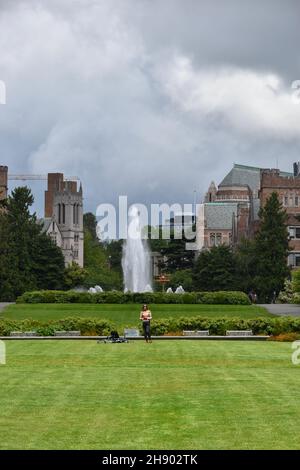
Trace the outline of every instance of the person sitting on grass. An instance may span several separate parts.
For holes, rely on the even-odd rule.
[[[143,329],[145,340],[148,344],[148,342],[152,342],[151,339],[150,326],[150,322],[152,318],[152,316],[151,312],[146,304],[144,304],[140,313],[140,321],[141,319],[143,325]]]

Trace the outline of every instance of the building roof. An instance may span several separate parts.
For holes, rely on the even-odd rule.
[[[237,214],[237,210],[238,204],[236,203],[225,203],[214,202],[210,203],[205,203],[205,220],[206,224],[205,228],[215,230],[231,230],[232,226],[233,214]]]
[[[249,186],[252,191],[257,191],[260,187],[260,173],[263,168],[255,167],[244,165],[239,164],[235,164],[231,170],[225,177],[220,184],[219,187],[238,186]],[[280,176],[285,176],[292,177],[293,173],[281,171],[279,173]]]
[[[47,232],[52,222],[56,222],[54,223],[58,226],[54,217],[47,217],[45,218],[41,218],[37,219],[37,223],[41,225],[42,225],[42,232]]]
[[[260,168],[235,164],[231,170],[225,177],[220,184],[219,188],[231,186],[249,186],[253,192],[258,190],[260,186]]]

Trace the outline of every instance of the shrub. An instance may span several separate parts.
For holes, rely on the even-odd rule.
[[[194,304],[198,303],[209,304],[225,304],[250,305],[249,297],[243,292],[231,292],[227,291],[221,292],[195,292],[180,294],[168,294],[163,292],[143,293],[133,293],[129,292],[125,293],[118,291],[111,291],[94,294],[86,292],[78,292],[72,291],[42,291],[26,292],[17,299],[17,303],[110,303],[114,304],[135,303],[144,304],[142,303],[153,304]]]
[[[228,318],[206,318],[199,316],[197,317],[182,317],[178,319],[165,319],[153,320],[151,328],[152,335],[164,335],[185,330],[209,330],[211,335],[225,335],[226,330],[252,330],[255,335],[270,335],[275,338],[281,335],[292,335],[286,337],[295,338],[300,337],[300,318],[285,317],[279,318],[258,318],[254,319]],[[111,321],[104,319],[70,317],[59,320],[50,320],[46,322],[31,319],[23,320],[14,320],[4,319],[0,320],[0,336],[9,336],[11,331],[27,331],[34,330],[44,336],[53,335],[55,330],[63,330],[67,331],[76,330],[80,330],[82,335],[94,335],[107,336],[111,330],[117,330],[116,326]],[[123,330],[119,329],[119,334],[123,334]]]

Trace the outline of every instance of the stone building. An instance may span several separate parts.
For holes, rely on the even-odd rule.
[[[260,205],[259,197],[260,181],[260,168],[236,164],[234,166],[221,182],[218,187],[212,181],[204,199],[204,203],[200,205],[198,212],[197,229],[197,250],[222,244],[229,245],[233,244],[245,236],[250,236],[254,225],[254,221],[258,219],[258,213]]]
[[[76,181],[65,181],[62,173],[48,173],[48,186],[45,192],[45,217],[39,221],[43,224],[44,230],[55,242],[62,250],[65,260],[66,267],[73,262],[76,262],[79,266],[83,267],[84,263],[84,243],[83,220],[83,197],[81,183],[78,190]]]
[[[5,199],[7,198],[8,184],[8,167],[6,166],[2,166],[1,164],[0,169],[0,201]]]

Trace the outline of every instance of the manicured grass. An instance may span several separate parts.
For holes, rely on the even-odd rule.
[[[121,327],[128,326],[139,326],[139,313],[141,306],[137,304],[34,304],[16,304],[8,307],[0,314],[0,318],[22,319],[31,318],[41,320],[58,319],[72,316],[77,317],[91,317],[104,318],[113,321],[116,325]],[[238,317],[243,318],[274,317],[263,308],[253,305],[249,306],[229,305],[182,305],[154,304],[150,306],[154,319],[187,316],[220,317]]]
[[[0,449],[300,449],[300,419],[299,395],[300,385],[300,367],[291,364],[291,344],[271,342],[181,341],[155,341],[151,344],[132,342],[128,344],[99,344],[95,341],[54,341],[7,341],[7,364],[0,367],[0,426],[1,431]]]

